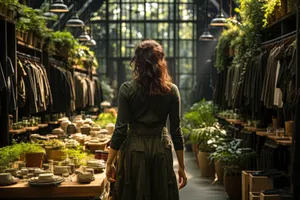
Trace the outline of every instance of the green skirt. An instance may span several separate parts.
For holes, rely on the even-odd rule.
[[[179,200],[179,193],[173,166],[172,143],[167,133],[167,128],[151,130],[132,130],[128,133],[128,137],[124,142],[120,150],[120,157],[117,166],[116,182],[114,185],[113,200]]]

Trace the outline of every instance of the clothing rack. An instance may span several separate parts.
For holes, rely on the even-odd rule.
[[[66,66],[66,63],[62,61],[56,60],[52,58],[50,58],[49,61],[50,62],[53,64],[54,64],[58,65],[62,67],[62,66]]]
[[[285,40],[288,40],[294,37],[296,37],[297,33],[297,31],[293,31],[293,32],[286,34],[276,38],[262,43],[262,46],[266,46],[276,44],[281,42]]]
[[[18,58],[19,57],[26,59],[32,60],[40,62],[41,59],[39,57],[33,56],[19,52],[17,51]]]

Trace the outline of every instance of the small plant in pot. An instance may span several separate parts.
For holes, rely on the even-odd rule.
[[[45,149],[41,146],[39,144],[33,143],[21,143],[21,146],[23,150],[23,153],[25,157],[26,166],[29,167],[37,167],[41,168],[43,163],[43,159],[45,154]]]
[[[185,141],[186,139],[187,143],[192,145],[192,149],[197,159],[198,151],[199,151],[198,146],[198,145],[192,141],[191,141],[190,137],[191,139],[192,130],[195,129],[203,128],[209,126],[213,126],[213,124],[217,122],[217,120],[214,115],[215,107],[213,103],[209,101],[205,101],[204,99],[199,102],[194,104],[190,109],[189,111],[185,113],[182,122],[182,129],[185,136]]]
[[[55,139],[52,140],[42,141],[37,142],[40,144],[45,148],[46,152],[46,156],[47,160],[61,161],[63,159],[64,155],[64,153],[65,143],[59,140]]]
[[[200,170],[203,177],[214,177],[215,175],[214,170],[214,166],[210,160],[209,158],[211,153],[213,153],[215,149],[214,143],[219,140],[225,137],[226,137],[226,131],[220,128],[218,124],[213,125],[215,126],[211,126],[203,128],[197,129],[193,129],[191,136],[191,141],[197,144],[199,148],[198,157],[198,161]]]
[[[231,200],[241,200],[241,173],[244,168],[245,163],[254,156],[257,154],[249,148],[241,148],[242,140],[238,139],[233,139],[231,140],[224,140],[216,147],[215,152],[211,154],[211,158],[220,162],[222,162],[224,169],[224,183],[225,189],[227,193]]]

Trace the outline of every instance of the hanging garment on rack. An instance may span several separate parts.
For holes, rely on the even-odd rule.
[[[18,60],[18,73],[20,72],[18,79],[18,89],[19,89],[18,93],[19,101],[20,112],[25,116],[29,114],[34,114],[40,112],[47,111],[48,106],[52,104],[52,96],[49,82],[46,70],[41,64],[26,59]],[[25,86],[23,88],[23,81]],[[23,98],[25,93],[25,99]]]
[[[8,76],[7,80],[8,94],[9,112],[15,111],[17,106],[16,102],[15,93],[15,89],[13,77],[14,77],[15,73],[14,67],[10,58],[8,56],[7,59],[7,76]]]
[[[75,89],[76,99],[75,103],[76,107],[77,110],[81,110],[85,108],[87,106],[88,102],[88,97],[87,92],[88,88],[87,81],[86,83],[85,78],[77,74],[74,75]]]
[[[51,67],[50,78],[49,83],[50,81],[52,95],[53,99],[53,103],[52,112],[58,113],[63,112],[61,113],[66,113],[68,114],[74,111],[75,111],[75,103],[76,99],[75,90],[75,85],[73,80],[73,76],[71,72],[67,70],[57,66],[52,65]]]
[[[104,101],[103,96],[102,88],[99,80],[97,77],[95,77],[93,78],[94,86],[94,100],[95,106],[99,106],[101,103],[102,102]]]

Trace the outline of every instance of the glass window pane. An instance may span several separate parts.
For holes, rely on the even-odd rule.
[[[193,73],[193,60],[195,59],[180,59],[179,62],[180,73],[182,74],[189,73]]]
[[[143,39],[144,37],[144,23],[134,23],[130,26],[132,26],[132,38],[135,39]]]
[[[178,46],[179,44],[179,56],[182,57],[192,57],[193,55],[193,41],[189,40],[189,41],[184,40],[180,40]]]
[[[118,57],[119,55],[119,48],[120,50],[119,45],[119,41],[114,40],[110,40],[109,43],[109,57]]]
[[[109,16],[109,20],[119,20],[120,18],[121,13],[121,9],[119,5],[120,4],[116,4],[114,3],[112,4],[108,4],[109,6],[108,11],[109,9],[108,18]]]
[[[105,23],[97,23],[93,24],[93,35],[95,39],[106,39],[107,37],[106,28]]]
[[[193,39],[193,23],[179,23],[181,24],[177,24],[177,27],[179,39]]]
[[[157,20],[158,18],[158,4],[157,2],[149,3],[148,1],[145,5],[145,9],[146,19],[149,20]]]
[[[184,74],[185,75],[180,75],[180,88],[192,88],[193,84],[193,77],[192,75],[188,75]]]
[[[177,18],[180,20],[193,20],[193,16],[194,4],[179,4],[178,7],[178,14]]]
[[[146,38],[156,39],[158,36],[158,24],[156,23],[146,23]]]

